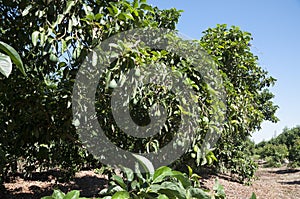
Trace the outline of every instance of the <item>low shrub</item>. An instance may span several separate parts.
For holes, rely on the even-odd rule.
[[[51,196],[47,196],[40,198],[43,199],[88,199],[84,197],[80,197],[80,192],[78,190],[74,190],[69,192],[66,194],[59,190],[54,190],[53,194]]]
[[[212,198],[213,195],[215,199],[216,198],[225,198],[224,188],[220,184],[216,183],[213,193],[209,193],[209,191],[201,189],[199,181],[200,176],[194,174],[191,168],[189,166],[189,173],[188,175],[172,169],[168,167],[164,166],[159,168],[152,174],[150,172],[142,173],[138,170],[135,172],[128,168],[123,168],[123,176],[116,175],[112,176],[109,187],[101,191],[100,193],[105,199],[116,198],[160,198],[177,198],[181,199],[190,198]]]
[[[193,170],[188,165],[188,174],[182,173],[165,166],[163,166],[154,171],[152,174],[149,172],[143,173],[137,168],[135,172],[128,168],[123,168],[121,174],[122,175],[112,175],[109,186],[100,192],[102,199],[156,199],[154,198],[163,199],[170,199],[168,198],[177,199],[225,199],[226,195],[223,187],[216,178],[215,184],[212,190],[205,190],[200,187],[199,176],[193,173]],[[80,192],[76,190],[71,191],[66,194],[59,190],[54,190],[52,196],[46,196],[41,199],[84,199],[84,197],[80,197]],[[250,199],[256,199],[256,195],[253,193]]]
[[[266,164],[265,166],[268,167],[280,167],[284,161],[288,156],[289,155],[289,151],[286,145],[284,144],[280,144],[276,145],[268,143],[262,147],[258,148],[256,151],[257,153],[260,157],[261,158],[265,159],[267,163]]]

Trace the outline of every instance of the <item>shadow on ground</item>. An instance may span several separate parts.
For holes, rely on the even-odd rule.
[[[89,175],[74,177],[70,182],[66,183],[59,183],[52,179],[60,175],[59,171],[52,171],[50,172],[40,172],[34,173],[30,179],[21,177],[22,175],[15,176],[15,178],[11,180],[12,184],[19,181],[20,186],[6,188],[4,187],[0,187],[0,199],[39,199],[44,196],[52,195],[54,189],[59,189],[64,192],[67,192],[73,190],[80,190],[80,197],[99,197],[98,193],[102,189],[109,183],[106,179],[93,175]],[[28,189],[24,190],[22,182],[27,184],[27,188]],[[37,184],[31,182],[33,182],[40,182]]]
[[[298,180],[294,181],[282,182],[280,182],[281,184],[292,185],[300,185],[300,181]]]
[[[300,169],[291,169],[287,168],[289,169],[284,169],[273,171],[269,171],[270,173],[283,174],[288,174],[300,172]]]

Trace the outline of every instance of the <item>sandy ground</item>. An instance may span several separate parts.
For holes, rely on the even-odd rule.
[[[250,197],[254,191],[259,199],[300,199],[300,169],[289,169],[284,167],[275,169],[267,168],[261,168],[256,172],[257,180],[250,186],[246,186],[229,180],[223,176],[211,176],[208,178],[201,179],[201,180],[205,188],[212,188],[216,178],[218,178],[220,183],[224,186],[228,199],[243,199],[250,198]],[[107,183],[107,179],[103,176],[95,174],[93,171],[82,171],[77,173],[74,179],[68,183],[58,183],[55,179],[55,173],[34,173],[32,180],[25,180],[19,176],[4,184],[6,189],[0,191],[0,199],[38,199],[43,196],[52,194],[53,189],[60,189],[66,192],[75,189],[81,191],[81,197],[96,197],[99,192]]]

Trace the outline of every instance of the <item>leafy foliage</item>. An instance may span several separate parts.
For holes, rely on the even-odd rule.
[[[171,169],[171,168],[165,166],[159,168],[152,173],[147,172],[142,174],[137,167],[135,173],[132,169],[124,168],[123,169],[122,175],[115,175],[111,177],[110,185],[99,192],[103,199],[128,199],[132,198],[141,199],[145,198],[174,199],[194,199],[225,199],[226,195],[223,186],[216,180],[212,191],[204,190],[200,188],[199,180],[200,176],[194,174],[192,168],[188,166],[189,174],[185,174]],[[44,197],[41,199],[81,199],[79,190],[74,190],[66,194],[59,190],[54,190],[53,195]],[[250,199],[255,199],[257,196],[253,193]]]
[[[296,167],[300,165],[299,152],[300,152],[299,147],[300,141],[299,143],[300,137],[300,127],[296,125],[296,127],[290,129],[286,128],[282,130],[284,131],[276,137],[268,141],[264,141],[256,145],[256,153],[262,158],[266,159],[268,163],[266,166],[270,166],[279,167],[283,163],[285,159],[288,159],[292,167]]]
[[[261,158],[266,159],[267,163],[266,167],[280,167],[283,162],[284,159],[288,157],[288,149],[286,145],[284,144],[275,145],[271,144],[266,144],[265,146],[257,150],[257,154],[259,154]]]
[[[157,169],[153,174],[149,173],[143,173],[143,174],[138,171],[135,174],[131,169],[125,168],[124,173],[122,178],[115,174],[110,182],[111,185],[108,188],[101,191],[101,194],[105,196],[104,198],[118,198],[122,196],[122,198],[188,198],[221,198],[225,198],[225,193],[223,187],[216,181],[214,188],[214,193],[209,193],[201,189],[198,180],[200,177],[192,172],[192,170],[189,166],[189,175],[184,174],[178,171],[175,171],[168,167],[164,166]]]
[[[201,38],[200,43],[215,60],[223,76],[224,84],[227,94],[227,121],[224,126],[224,130],[216,148],[215,154],[218,160],[218,167],[222,170],[226,168],[233,172],[238,174],[246,179],[253,177],[254,171],[256,167],[254,163],[244,151],[244,145],[250,135],[256,130],[260,128],[262,121],[267,120],[274,122],[278,120],[274,114],[278,107],[271,100],[274,96],[267,88],[275,83],[275,79],[267,75],[267,71],[263,70],[258,64],[258,57],[251,52],[251,34],[240,30],[239,28],[234,26],[228,29],[226,25],[219,25],[215,28],[210,28],[204,32],[204,36]]]
[[[62,2],[54,1],[16,1],[2,2],[0,6],[1,19],[0,26],[0,35],[4,42],[14,47],[21,56],[24,64],[28,70],[26,78],[16,71],[9,79],[0,78],[0,137],[1,173],[4,178],[8,172],[16,172],[18,160],[23,159],[24,169],[30,176],[30,172],[38,168],[59,167],[73,173],[84,165],[95,163],[91,155],[82,147],[72,123],[71,100],[73,85],[76,74],[82,60],[88,52],[101,41],[118,32],[137,27],[144,27],[149,26],[171,28],[175,26],[180,13],[174,9],[162,11],[157,8],[153,8],[142,1],[129,2],[125,1],[92,1],[71,0]]]
[[[24,169],[28,174],[38,168],[58,167],[73,173],[84,165],[97,163],[85,149],[79,139],[72,121],[71,99],[75,78],[83,60],[90,51],[107,38],[120,32],[135,28],[149,27],[175,29],[181,12],[175,9],[165,10],[160,10],[147,4],[144,0],[124,1],[85,1],[81,0],[57,1],[25,1],[4,1],[0,6],[0,36],[3,41],[14,48],[21,57],[26,70],[26,77],[20,71],[16,71],[8,78],[0,77],[0,143],[1,177],[6,177],[8,172],[17,172],[17,163],[21,158],[24,163]],[[194,170],[202,164],[210,164],[214,163],[227,168],[245,178],[250,178],[255,168],[244,152],[242,147],[246,139],[254,130],[258,129],[263,120],[278,121],[274,114],[277,108],[271,101],[273,95],[266,89],[275,82],[274,78],[267,76],[267,72],[261,69],[257,63],[257,57],[252,54],[249,47],[251,38],[250,34],[242,31],[235,27],[229,29],[224,25],[219,25],[215,28],[206,30],[202,38],[198,43],[214,58],[224,79],[224,84],[227,94],[227,116],[221,138],[215,150],[211,149],[204,154],[200,154],[201,145],[211,119],[218,116],[211,113],[212,105],[207,86],[188,60],[171,53],[156,49],[141,49],[136,52],[129,52],[112,64],[111,69],[99,82],[96,106],[100,117],[99,121],[113,143],[133,152],[141,151],[146,152],[154,151],[168,143],[172,138],[172,134],[180,122],[179,117],[182,112],[171,94],[162,88],[150,85],[141,89],[143,92],[137,94],[131,105],[136,123],[143,125],[150,121],[146,113],[156,100],[154,93],[162,93],[165,97],[165,107],[170,104],[170,115],[168,122],[158,137],[154,139],[146,139],[142,140],[126,136],[112,122],[111,111],[108,107],[114,84],[122,74],[132,68],[134,64],[143,66],[157,60],[161,61],[181,75],[185,74],[189,84],[197,93],[199,105],[198,109],[202,111],[198,130],[190,150],[183,158],[180,163],[192,160]],[[125,48],[127,47],[118,42],[117,47]],[[134,106],[135,99],[138,105]],[[187,51],[189,46],[185,43]]]
[[[74,190],[69,192],[66,194],[59,190],[54,190],[53,194],[51,196],[47,196],[40,198],[43,199],[87,199],[84,197],[80,197],[80,192],[78,190]]]
[[[300,138],[297,138],[294,143],[291,147],[289,151],[289,157],[292,162],[291,166],[294,167],[300,167]]]

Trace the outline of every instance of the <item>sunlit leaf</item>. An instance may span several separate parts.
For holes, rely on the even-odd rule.
[[[70,12],[71,8],[75,5],[75,1],[71,0],[69,0],[67,3],[67,5],[64,11],[64,14],[66,14]]]
[[[35,47],[37,44],[38,39],[39,35],[39,31],[34,31],[32,34],[32,42]]]
[[[29,5],[23,10],[22,15],[22,16],[26,16],[29,12],[32,7],[32,5]]]
[[[12,61],[22,73],[25,77],[26,75],[25,71],[22,60],[20,56],[14,48],[9,45],[5,43],[0,41],[0,50],[1,50],[9,56]]]
[[[8,77],[10,74],[12,70],[12,65],[10,57],[7,55],[0,53],[0,71],[4,76]]]

